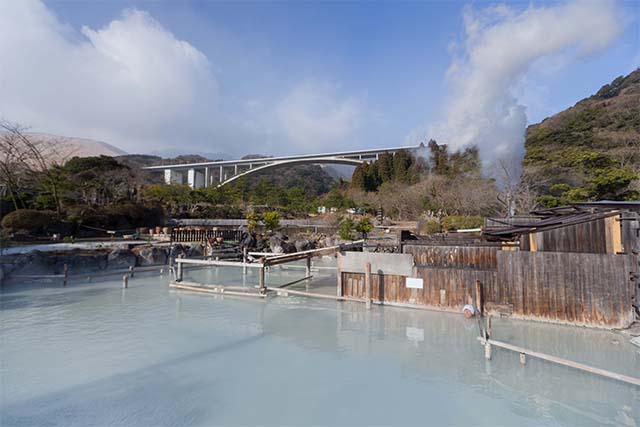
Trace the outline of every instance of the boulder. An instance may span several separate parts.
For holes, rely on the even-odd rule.
[[[202,245],[198,243],[195,243],[188,246],[187,251],[186,257],[190,258],[195,257],[200,257],[204,255],[204,249]]]
[[[55,264],[54,274],[62,274],[64,271],[64,266],[66,263],[69,269],[69,274],[82,274],[106,269],[107,265],[108,251],[104,250],[80,250],[78,251],[69,251],[50,253],[51,257]]]
[[[11,273],[17,275],[35,275],[42,274],[46,275],[51,274],[56,274],[55,269],[55,259],[47,253],[35,250],[25,254],[21,254],[14,258],[13,263],[14,268],[12,269]]]
[[[293,244],[286,241],[283,241],[281,245],[281,246],[283,253],[292,253],[296,252],[296,248]]]
[[[142,266],[151,265],[166,264],[167,260],[167,250],[156,246],[149,246],[145,245],[134,248],[133,251],[137,258],[137,265]]]
[[[284,253],[284,251],[282,245],[284,241],[284,240],[281,233],[275,233],[269,237],[269,246],[272,253]]]
[[[243,231],[239,244],[241,248],[254,249],[256,245],[256,239],[254,235],[247,231]]]
[[[297,252],[309,250],[314,248],[314,246],[311,241],[310,241],[306,239],[296,239],[293,243]]]
[[[175,244],[169,251],[169,252],[168,256],[174,259],[182,255],[183,257],[187,257],[188,256],[189,248],[188,246],[181,244]]]
[[[137,261],[136,255],[132,251],[128,249],[122,248],[118,248],[113,250],[108,254],[107,259],[107,264],[108,268],[125,268],[131,266],[135,266]]]
[[[259,236],[256,240],[255,250],[258,252],[264,252],[267,246],[266,242],[263,237],[264,236]]]

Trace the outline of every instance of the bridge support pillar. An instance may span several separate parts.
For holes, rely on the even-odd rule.
[[[208,167],[205,167],[204,172],[204,187],[206,188],[210,186],[211,185],[210,172]]]
[[[222,183],[224,179],[223,172],[223,166],[220,166],[219,171],[219,182]]]
[[[188,185],[193,189],[202,188],[204,185],[204,173],[200,170],[193,168],[188,170]]]
[[[183,172],[175,170],[169,169],[165,169],[164,172],[164,179],[166,184],[168,185],[175,184],[180,184],[178,185],[184,184],[184,176]]]

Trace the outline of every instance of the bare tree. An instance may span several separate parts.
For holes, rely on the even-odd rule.
[[[62,167],[65,161],[72,153],[63,151],[62,141],[55,139],[35,138],[25,134],[26,127],[5,121],[0,121],[1,149],[1,169],[3,183],[7,187],[16,208],[19,208],[18,197],[21,183],[26,181],[29,185],[39,188],[51,196],[57,216],[61,216],[61,189],[64,178]]]

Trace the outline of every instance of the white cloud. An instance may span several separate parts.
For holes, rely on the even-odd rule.
[[[195,47],[171,33],[146,12],[130,8],[102,28],[95,29],[85,26],[77,30],[63,23],[39,0],[0,0],[0,118],[29,126],[35,131],[98,139],[113,144],[130,152],[187,152],[241,154],[252,153],[277,154],[341,147],[359,124],[363,109],[360,101],[353,97],[340,97],[337,86],[319,82],[305,82],[286,89],[281,99],[253,94],[253,98],[243,103],[229,95],[226,102],[218,94],[219,79],[213,74],[211,61]],[[233,88],[227,88],[227,93],[234,93]]]
[[[128,150],[146,150],[160,146],[184,142],[195,143],[206,140],[211,130],[210,115],[215,113],[216,81],[206,57],[189,43],[179,40],[145,12],[137,10],[125,10],[120,17],[99,30],[83,27],[80,33],[63,24],[39,0],[14,1],[4,0],[0,17],[0,56],[3,62],[0,72],[2,95],[0,99],[0,117],[32,126],[35,130],[102,139]]]
[[[504,4],[478,11],[468,7],[464,14],[465,37],[463,43],[457,44],[459,51],[452,62],[447,75],[452,89],[444,111],[444,120],[432,127],[432,134],[440,142],[459,148],[474,144],[479,145],[481,154],[486,161],[502,158],[520,159],[523,153],[524,134],[527,123],[526,107],[517,96],[529,92],[520,86],[527,72],[536,62],[551,56],[554,60],[547,62],[560,65],[578,56],[587,55],[609,45],[621,32],[623,25],[615,3],[603,0],[576,0],[555,5],[540,7],[531,6],[519,13]]]

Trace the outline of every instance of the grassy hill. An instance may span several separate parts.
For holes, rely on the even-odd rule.
[[[525,142],[526,153],[523,163],[523,177],[532,184],[541,196],[539,200],[545,205],[550,206],[579,201],[604,199],[617,200],[637,200],[640,196],[640,68],[628,75],[619,77],[604,86],[595,94],[580,101],[575,106],[528,127]]]

